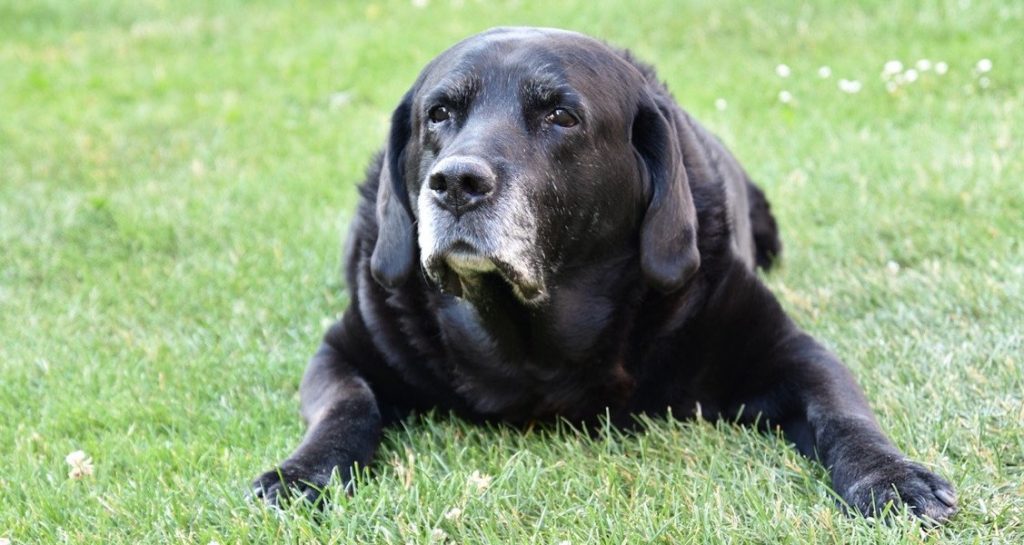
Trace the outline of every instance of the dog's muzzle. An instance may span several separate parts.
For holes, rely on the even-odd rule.
[[[546,293],[536,243],[536,221],[520,188],[514,182],[503,187],[496,173],[484,159],[468,156],[451,156],[440,160],[431,168],[425,179],[417,201],[418,237],[422,266],[432,280],[444,289],[458,296],[463,295],[462,285],[477,280],[483,275],[499,274],[513,289],[516,296],[525,303],[535,304],[545,299]]]

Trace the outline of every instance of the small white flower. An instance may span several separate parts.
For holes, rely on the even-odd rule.
[[[353,96],[351,92],[344,91],[340,91],[331,94],[329,97],[329,109],[334,110],[338,110],[351,103]]]
[[[925,72],[931,70],[932,66],[932,62],[928,59],[919,59],[915,64],[916,69],[921,72]]]
[[[455,507],[447,511],[444,515],[445,520],[456,520],[462,515],[462,511],[459,507]]]
[[[908,69],[903,75],[904,79],[907,83],[911,83],[917,80],[919,75],[917,70],[913,69]]]
[[[977,72],[982,73],[986,73],[992,70],[993,65],[991,60],[987,58],[983,58],[978,61],[975,68]]]
[[[66,456],[65,460],[67,464],[72,465],[78,465],[88,459],[87,455],[83,450],[78,450],[70,453]]]
[[[94,470],[92,463],[92,459],[82,450],[78,450],[68,454],[65,459],[66,462],[71,468],[68,474],[69,478],[77,480],[81,479],[86,476],[93,474]]]
[[[488,475],[482,474],[477,470],[474,470],[467,480],[467,486],[474,488],[479,492],[485,491],[491,484],[493,477]]]
[[[821,66],[818,70],[818,76],[823,79],[827,79],[831,76],[832,72],[829,66]]]
[[[571,545],[571,542],[568,540],[563,540],[559,542],[558,545]]]
[[[892,275],[895,275],[899,273],[902,267],[896,262],[891,260],[887,262],[886,267],[887,272]]]
[[[788,78],[791,74],[791,70],[789,66],[785,64],[780,64],[776,66],[775,71],[778,76],[784,78]]]
[[[428,0],[412,0],[411,2],[413,7],[418,8],[423,8],[427,6],[428,4]]]
[[[838,85],[839,89],[845,93],[852,94],[858,93],[862,90],[862,85],[860,81],[856,80],[849,80],[844,78],[839,80]]]
[[[789,104],[794,100],[792,95],[789,91],[781,90],[778,96],[778,100],[784,104]]]
[[[947,63],[943,61],[938,61],[940,62],[935,63],[934,67],[935,73],[939,75],[943,75],[947,73],[949,68]]]
[[[10,539],[5,537],[0,537],[0,545],[11,545],[11,543],[12,543]]]
[[[728,106],[727,101],[723,98],[718,98],[714,101],[714,105],[717,110],[722,111],[726,110]]]
[[[894,93],[899,89],[899,85],[897,82],[893,81],[887,81],[885,85],[886,89],[889,93]]]
[[[431,542],[444,542],[448,538],[448,534],[444,530],[440,528],[434,528],[431,532]]]
[[[901,61],[897,60],[890,60],[885,63],[883,69],[883,75],[887,76],[891,76],[899,73],[903,71],[903,65]]]
[[[202,160],[195,158],[190,162],[190,170],[193,176],[200,178],[204,176],[206,172],[206,167]]]

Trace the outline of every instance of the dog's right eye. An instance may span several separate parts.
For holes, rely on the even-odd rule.
[[[428,112],[428,117],[432,123],[437,123],[447,121],[452,116],[448,108],[444,106],[439,105],[431,108]]]
[[[576,126],[579,122],[575,115],[574,115],[564,108],[557,108],[545,116],[545,120],[549,123],[565,128],[570,128]]]

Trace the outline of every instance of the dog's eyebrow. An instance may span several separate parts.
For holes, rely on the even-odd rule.
[[[536,106],[543,106],[564,105],[575,106],[582,102],[579,93],[564,82],[554,78],[541,76],[524,80],[519,87],[522,99],[525,103]]]
[[[425,98],[425,104],[430,105],[440,103],[447,103],[460,106],[468,104],[472,98],[478,91],[480,87],[480,79],[474,75],[468,74],[461,74],[455,73],[450,75],[443,80],[428,93]]]

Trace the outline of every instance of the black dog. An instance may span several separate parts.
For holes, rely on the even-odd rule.
[[[887,502],[903,503],[916,515],[942,521],[955,512],[956,497],[949,482],[905,458],[881,431],[857,385],[839,360],[793,323],[754,272],[755,265],[768,268],[782,247],[765,197],[721,143],[677,106],[651,69],[623,52],[576,33],[547,29],[495,29],[462,41],[429,63],[394,113],[386,149],[371,165],[347,245],[346,279],[352,302],[308,366],[301,387],[302,414],[310,427],[304,441],[286,461],[254,482],[255,494],[274,504],[290,490],[314,499],[335,471],[348,483],[353,465],[370,463],[384,427],[412,411],[441,408],[473,419],[519,423],[561,417],[582,421],[608,411],[615,423],[626,423],[637,413],[729,418],[784,432],[804,454],[818,457],[831,472],[834,487],[847,503],[865,514],[877,514]]]

